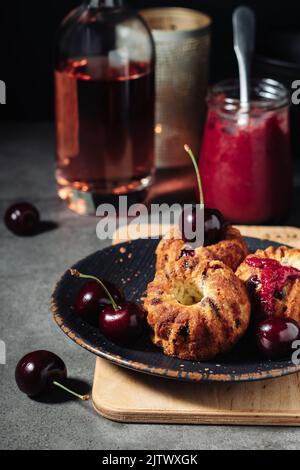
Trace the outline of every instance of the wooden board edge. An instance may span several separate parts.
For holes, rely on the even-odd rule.
[[[175,410],[155,409],[151,410],[142,408],[133,410],[121,408],[108,400],[105,400],[101,394],[101,389],[96,391],[100,379],[98,357],[96,360],[94,380],[92,391],[92,405],[96,412],[105,418],[115,422],[130,423],[172,424],[219,425],[242,425],[273,426],[300,426],[300,410],[294,410],[287,413],[286,411],[280,412],[271,410],[260,412],[246,411],[216,410],[202,411],[198,410],[186,412],[186,411]]]
[[[118,409],[103,403],[97,403],[96,399],[92,396],[92,403],[96,412],[105,418],[115,422],[130,423],[173,424],[233,425],[282,426],[289,426],[300,427],[300,414],[288,413],[272,413],[262,412],[264,413],[222,411],[200,412],[200,411],[188,413],[162,410],[154,410],[150,413],[144,410],[135,410],[131,412],[127,410]]]

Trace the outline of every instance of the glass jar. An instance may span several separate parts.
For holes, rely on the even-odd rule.
[[[208,111],[202,148],[200,156],[200,168],[204,190],[205,204],[209,207],[218,208],[229,221],[236,223],[264,223],[279,220],[286,214],[290,204],[292,189],[292,181],[289,122],[289,96],[287,90],[282,84],[270,79],[264,79],[251,81],[250,109],[248,113],[243,111],[240,106],[239,95],[239,85],[237,81],[225,81],[213,86],[208,95]]]
[[[154,43],[150,32],[144,20],[134,12],[124,8],[121,0],[89,0],[67,16],[58,32],[55,63],[57,159],[56,176],[59,196],[68,202],[70,208],[79,213],[95,213],[98,203],[116,201],[118,195],[140,192],[151,184],[154,170],[154,123],[155,81],[154,72],[155,62]]]

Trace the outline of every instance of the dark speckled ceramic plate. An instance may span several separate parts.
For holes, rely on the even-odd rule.
[[[52,299],[52,310],[56,321],[65,334],[82,347],[97,355],[121,366],[154,375],[188,381],[248,381],[272,378],[297,372],[300,368],[287,360],[273,361],[262,359],[252,350],[244,339],[229,354],[223,355],[211,361],[205,362],[186,361],[165,356],[159,349],[152,345],[147,334],[129,348],[119,346],[109,341],[95,328],[79,319],[72,308],[74,300],[84,281],[72,277],[67,271],[56,286]],[[144,293],[148,284],[153,278],[155,271],[155,250],[158,240],[138,240],[120,245],[114,246],[95,253],[77,263],[74,267],[84,273],[93,274],[110,281],[123,288],[127,298],[134,300],[140,300]],[[265,248],[271,244],[278,245],[268,241],[251,238],[246,238],[251,251]]]

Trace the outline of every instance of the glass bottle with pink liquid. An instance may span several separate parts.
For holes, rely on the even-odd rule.
[[[114,202],[118,195],[128,194],[133,196],[133,200],[139,200],[144,191],[153,181],[154,165],[155,57],[153,38],[145,22],[135,13],[123,7],[123,2],[119,0],[89,0],[69,14],[64,20],[58,33],[55,60],[57,166],[56,175],[59,196],[67,202],[70,208],[79,213],[95,213],[97,206],[102,202]]]

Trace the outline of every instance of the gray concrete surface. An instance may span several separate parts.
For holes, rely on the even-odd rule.
[[[299,447],[300,429],[292,428],[159,425],[138,425],[113,423],[96,415],[90,403],[71,401],[55,404],[34,402],[19,392],[14,381],[14,368],[21,356],[29,351],[42,348],[54,351],[64,359],[68,367],[70,376],[91,384],[95,359],[92,355],[77,346],[64,336],[53,321],[49,306],[51,290],[61,273],[75,261],[104,246],[95,236],[96,219],[87,217],[78,217],[68,210],[56,198],[53,174],[54,169],[53,128],[48,125],[6,125],[0,124],[0,159],[1,163],[0,182],[0,215],[10,203],[19,199],[29,200],[38,206],[44,220],[56,221],[58,228],[32,238],[18,238],[8,232],[0,221],[1,239],[0,247],[1,279],[0,316],[0,338],[7,344],[7,364],[0,367],[0,449],[145,449],[150,450],[173,449],[295,449]],[[295,209],[287,223],[299,224],[300,220],[295,199]],[[297,190],[300,181],[296,178]]]

